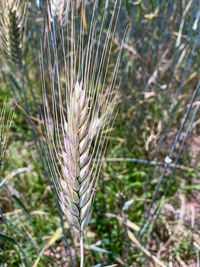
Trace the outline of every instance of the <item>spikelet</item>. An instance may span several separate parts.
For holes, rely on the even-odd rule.
[[[22,1],[18,0],[1,0],[1,12],[2,14],[0,20],[0,25],[1,47],[2,51],[6,53],[12,60],[15,63],[19,66],[21,65],[22,59],[22,43],[23,35],[25,24],[26,17],[27,3],[23,0]]]

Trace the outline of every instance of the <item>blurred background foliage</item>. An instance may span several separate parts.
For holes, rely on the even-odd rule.
[[[122,46],[122,53],[118,76],[121,92],[116,120],[111,133],[100,179],[99,188],[94,204],[92,220],[87,229],[85,240],[85,266],[199,266],[200,236],[200,185],[199,181],[200,175],[199,165],[200,151],[200,122],[199,118],[200,96],[199,88],[200,68],[200,2],[196,0],[137,0],[122,0],[116,33],[112,50],[113,60]],[[0,57],[0,102],[3,107],[4,99],[7,119],[12,109],[14,112],[4,164],[0,177],[0,266],[79,266],[79,249],[78,240],[73,237],[68,225],[58,210],[50,175],[46,163],[42,134],[41,105],[41,40],[45,32],[43,27],[44,9],[38,7],[38,2],[45,8],[44,1],[28,1],[28,13],[25,34],[23,65],[24,69],[24,82],[19,71],[6,57]],[[115,1],[98,0],[98,15],[99,21],[105,11],[111,14]],[[94,1],[86,1],[86,22],[88,27]],[[124,43],[121,42],[128,24]],[[115,62],[110,61],[110,70]]]

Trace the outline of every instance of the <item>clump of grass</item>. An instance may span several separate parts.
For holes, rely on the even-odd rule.
[[[5,0],[1,0],[1,12],[0,25],[1,47],[2,51],[8,55],[14,63],[20,66],[22,62],[22,42],[24,29],[25,25],[27,6],[27,2],[23,0],[24,1],[18,0],[11,0],[7,1]]]
[[[116,77],[119,64],[120,52],[112,71],[112,77],[108,83],[106,82],[111,51],[116,25],[116,10],[112,13],[109,27],[105,37],[105,43],[102,50],[99,44],[103,34],[103,20],[100,33],[97,39],[97,47],[93,48],[96,36],[94,19],[96,10],[96,5],[94,8],[90,24],[89,38],[84,49],[84,21],[81,16],[80,28],[78,38],[76,35],[75,6],[73,2],[70,2],[69,16],[70,20],[67,26],[67,33],[72,36],[64,41],[64,35],[61,31],[61,40],[62,52],[53,46],[53,54],[55,57],[54,67],[49,72],[53,74],[50,78],[53,84],[51,92],[51,97],[53,105],[49,105],[48,95],[45,88],[45,84],[43,84],[44,119],[49,156],[48,158],[49,164],[61,209],[74,232],[80,238],[81,260],[81,266],[83,266],[83,233],[90,221],[95,193],[97,189],[99,176],[102,163],[102,158],[105,152],[108,132],[113,121],[113,111],[116,105],[118,92],[116,84]]]

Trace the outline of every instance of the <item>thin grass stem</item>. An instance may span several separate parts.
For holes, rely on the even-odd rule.
[[[81,232],[80,239],[80,254],[81,258],[80,267],[83,267],[84,265],[84,253],[83,238],[83,232]]]

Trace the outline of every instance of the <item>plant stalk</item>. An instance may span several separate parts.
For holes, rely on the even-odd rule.
[[[83,239],[83,232],[81,232],[80,239],[80,254],[81,258],[80,267],[84,267],[84,254]]]

